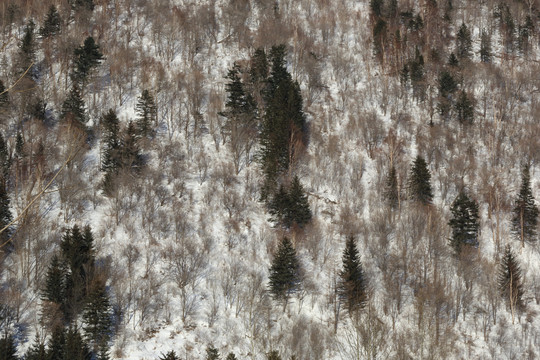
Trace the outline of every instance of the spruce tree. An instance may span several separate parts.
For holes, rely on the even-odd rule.
[[[284,222],[287,215],[290,204],[289,194],[283,185],[281,184],[278,190],[269,204],[269,212],[272,216],[272,220],[278,223],[281,223],[285,225]]]
[[[457,119],[460,124],[464,124],[469,125],[473,123],[474,119],[474,100],[471,95],[468,95],[463,89],[459,94],[455,104],[455,111]]]
[[[51,4],[43,25],[40,29],[40,34],[42,38],[48,38],[58,34],[60,31],[61,19],[56,7],[54,4]]]
[[[465,59],[470,59],[471,55],[472,48],[472,44],[471,33],[467,26],[463,22],[457,33],[456,40],[456,48],[457,56],[460,60]]]
[[[418,155],[413,163],[409,177],[408,184],[409,198],[425,205],[432,203],[433,195],[432,190],[430,182],[431,176],[424,158]]]
[[[29,70],[26,74],[26,78],[31,78],[33,71],[30,67],[31,67],[35,60],[36,47],[35,36],[35,24],[31,18],[25,27],[23,37],[19,46],[19,54],[18,65],[19,69],[18,73],[22,74]]]
[[[219,360],[220,355],[218,350],[212,345],[209,345],[206,350],[206,360]]]
[[[10,208],[10,200],[8,194],[6,190],[6,186],[3,186],[3,181],[0,187],[0,230],[5,228],[6,228],[1,234],[0,232],[0,244],[4,244],[10,236],[10,228],[5,227],[10,224],[13,219],[12,214]]]
[[[67,274],[65,266],[58,256],[54,255],[48,268],[45,280],[45,287],[42,296],[44,300],[55,303],[60,305],[64,304],[66,293],[66,280]]]
[[[9,103],[9,96],[8,92],[5,87],[3,82],[0,79],[0,111],[3,112],[7,111],[7,110]]]
[[[110,339],[111,328],[112,326],[111,313],[111,307],[108,295],[104,283],[99,282],[87,297],[83,315],[84,329],[85,334],[90,343],[94,345],[94,351],[106,347]]]
[[[88,116],[86,112],[85,104],[81,94],[79,86],[75,82],[62,106],[60,117],[62,120],[70,122],[71,120],[77,126],[83,129],[87,129],[85,125],[88,120]]]
[[[136,118],[137,130],[141,137],[145,137],[153,135],[153,131],[152,129],[153,125],[157,120],[157,107],[153,97],[148,90],[144,89],[142,93],[137,102],[135,111],[138,117]]]
[[[52,335],[49,341],[47,352],[47,360],[61,360],[68,359],[65,357],[66,347],[65,340],[66,332],[64,328],[60,326],[58,326],[53,329]]]
[[[295,251],[290,240],[285,236],[280,243],[276,254],[269,270],[269,288],[275,300],[283,301],[285,305],[286,305],[291,294],[298,290],[300,285],[300,264]]]
[[[287,213],[285,219],[285,225],[289,228],[292,224],[296,224],[301,227],[308,223],[311,219],[312,215],[309,204],[308,199],[298,177],[296,175],[292,181],[288,196],[288,206]]]
[[[93,11],[95,6],[93,0],[68,0],[68,2],[73,10],[78,11],[84,10],[89,11]]]
[[[340,275],[339,290],[339,296],[340,300],[351,315],[358,310],[361,310],[366,305],[367,299],[367,288],[365,276],[363,271],[355,241],[353,236],[349,236],[347,239],[345,248],[343,254],[343,268],[339,274]]]
[[[388,174],[386,181],[384,193],[384,197],[387,203],[392,209],[396,209],[399,204],[399,197],[398,182],[396,170],[394,166],[392,165]]]
[[[492,58],[491,38],[487,31],[483,29],[481,34],[480,53],[480,58],[482,62],[486,63],[490,63]]]
[[[498,286],[502,297],[507,301],[511,308],[512,314],[513,315],[515,310],[524,310],[523,294],[524,295],[522,275],[521,269],[515,255],[511,249],[510,245],[507,244],[504,255],[500,263],[498,279]]]
[[[78,47],[74,51],[74,68],[71,77],[73,81],[79,84],[83,88],[91,71],[98,66],[103,59],[103,55],[100,51],[99,45],[96,44],[93,37],[90,36],[85,39],[84,44]]]
[[[143,164],[143,157],[142,157],[139,145],[139,139],[135,125],[130,121],[127,127],[124,131],[122,141],[122,149],[121,154],[122,162],[122,168],[130,170],[137,172],[142,168]]]
[[[70,328],[67,332],[65,336],[65,351],[64,353],[65,359],[78,360],[92,360],[92,354],[87,344],[82,337],[78,329],[76,328]]]
[[[17,349],[16,347],[14,338],[10,335],[4,334],[4,335],[0,340],[0,360],[18,360],[18,357],[16,355]]]
[[[267,354],[267,360],[282,360],[281,356],[280,356],[278,351],[274,350],[273,350],[268,353]]]
[[[177,355],[173,349],[166,354],[162,355],[159,359],[160,360],[180,360],[180,359]]]
[[[478,209],[478,204],[473,200],[463,191],[461,191],[452,204],[451,208],[452,218],[449,222],[449,225],[452,229],[452,236],[450,240],[450,244],[454,250],[455,254],[458,255],[462,252],[465,246],[474,248],[478,247],[479,218]]]
[[[114,110],[110,109],[102,118],[101,124],[103,129],[103,142],[105,147],[101,167],[102,171],[114,173],[118,172],[121,165],[121,144],[119,136],[119,120]]]
[[[226,358],[226,360],[238,360],[234,353],[231,352],[231,354],[230,352]]]
[[[48,356],[47,355],[47,351],[44,344],[40,341],[38,336],[36,334],[36,337],[34,343],[28,350],[25,355],[24,359],[27,360],[49,360]]]
[[[513,210],[512,225],[512,229],[521,241],[523,247],[525,241],[531,241],[536,240],[536,231],[538,220],[539,210],[535,203],[535,200],[532,194],[530,179],[530,169],[528,165],[525,165],[522,170],[522,182],[519,194],[515,202],[515,206]]]

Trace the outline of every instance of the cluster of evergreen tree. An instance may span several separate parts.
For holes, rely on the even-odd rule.
[[[449,224],[452,229],[452,235],[450,243],[456,255],[461,254],[466,247],[471,248],[477,248],[479,244],[478,238],[479,228],[480,227],[479,220],[478,205],[476,201],[470,198],[466,192],[462,190],[453,202],[450,210],[452,214]]]
[[[282,184],[278,191],[274,196],[269,205],[270,213],[276,222],[288,228],[289,228],[295,224],[301,227],[308,223],[311,220],[312,216],[307,197],[301,184],[299,178],[295,176],[288,190],[288,192]]]

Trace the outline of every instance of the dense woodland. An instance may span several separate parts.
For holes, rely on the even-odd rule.
[[[540,1],[536,0],[208,0],[4,0],[0,7],[0,360],[181,359],[535,359],[540,357],[540,247],[537,200],[540,195]]]

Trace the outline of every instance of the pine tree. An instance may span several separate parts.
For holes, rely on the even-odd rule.
[[[449,57],[448,61],[448,65],[451,67],[455,68],[459,66],[459,61],[455,54],[452,52]]]
[[[180,360],[180,359],[176,354],[174,350],[172,350],[167,353],[167,354],[162,355],[159,359],[160,360]]]
[[[65,336],[65,351],[64,353],[65,359],[78,360],[92,360],[92,354],[86,342],[85,342],[77,328],[70,328],[67,332]]]
[[[267,354],[267,360],[280,360],[282,359],[278,351],[274,350],[273,350],[268,353]]]
[[[477,248],[478,246],[479,219],[478,208],[478,204],[473,200],[463,191],[461,191],[452,204],[451,208],[452,218],[449,222],[449,224],[452,229],[452,235],[450,243],[454,250],[456,255],[460,254],[465,246]]]
[[[31,18],[25,27],[23,37],[21,42],[19,46],[19,54],[18,65],[19,69],[18,73],[22,74],[29,70],[26,74],[26,78],[31,78],[33,71],[31,67],[35,60],[36,49],[35,34],[34,36],[35,28],[35,24]]]
[[[278,300],[283,301],[286,306],[290,295],[299,289],[300,283],[300,264],[295,251],[290,240],[285,236],[280,243],[276,254],[269,270],[269,285],[270,291],[275,299]]]
[[[457,119],[461,124],[465,124],[469,125],[473,123],[474,119],[474,100],[471,95],[468,95],[463,89],[459,94],[457,100],[455,104],[455,110]]]
[[[523,247],[525,241],[531,241],[536,240],[536,231],[538,220],[539,210],[535,203],[535,200],[532,194],[530,179],[530,167],[527,165],[522,168],[522,182],[519,194],[515,202],[515,206],[513,211],[512,224],[512,229],[518,236],[521,241]]]
[[[40,34],[42,38],[46,38],[51,37],[58,34],[60,31],[61,19],[56,7],[54,4],[51,4],[43,25],[40,29]]]
[[[274,196],[272,200],[269,204],[269,212],[272,216],[272,220],[278,223],[283,223],[287,215],[290,204],[289,194],[283,185],[280,185],[279,189]]]
[[[226,360],[238,360],[234,353],[231,352],[231,354],[230,352],[226,358]]]
[[[480,53],[480,58],[482,62],[486,63],[490,63],[491,61],[492,55],[491,42],[491,38],[487,31],[483,29],[481,34]]]
[[[384,196],[388,204],[392,209],[396,209],[399,205],[399,197],[398,182],[396,170],[394,166],[392,165],[386,180]]]
[[[65,341],[66,332],[64,328],[60,326],[53,328],[52,336],[49,341],[47,353],[47,360],[63,360],[67,359],[65,355],[66,346]]]
[[[13,219],[12,214],[10,208],[10,200],[5,186],[0,186],[0,230],[3,229],[10,224]],[[8,226],[0,235],[0,244],[4,244],[10,236],[10,230]]]
[[[47,352],[44,344],[40,341],[38,336],[36,334],[36,337],[34,343],[28,350],[25,355],[24,359],[27,360],[50,360],[47,356]]]
[[[152,125],[157,121],[157,108],[153,97],[148,90],[144,89],[142,93],[137,102],[135,111],[138,116],[136,120],[137,128],[138,132],[141,137],[145,137],[153,135]]]
[[[353,236],[349,236],[347,239],[345,248],[343,254],[343,268],[340,273],[339,294],[340,300],[351,315],[358,310],[361,310],[366,305],[367,299],[367,289],[365,276],[363,271],[355,241]]]
[[[66,280],[67,274],[65,266],[56,254],[52,259],[46,274],[45,285],[42,296],[44,300],[52,302],[58,304],[63,304],[65,300],[66,292]]]
[[[105,288],[105,284],[99,282],[95,287],[91,293],[87,297],[83,315],[84,331],[87,338],[93,345],[95,351],[107,345],[110,338],[110,334],[112,325],[111,316],[111,307],[108,295]]]
[[[453,99],[453,95],[457,89],[457,84],[453,77],[447,70],[442,71],[438,79],[439,101],[437,106],[440,114],[443,118],[447,118],[448,115],[452,107]]]
[[[119,136],[119,120],[114,110],[110,109],[102,118],[101,122],[103,130],[103,140],[105,148],[102,161],[101,170],[106,172],[117,173],[121,165],[121,144]]]
[[[139,138],[137,134],[137,130],[134,124],[130,121],[127,128],[125,130],[123,135],[121,156],[122,160],[122,168],[135,171],[136,172],[142,168],[143,164],[143,159],[138,142]]]
[[[78,11],[84,10],[89,11],[93,11],[95,6],[93,2],[93,0],[68,0],[68,2],[73,10]]]
[[[84,86],[91,71],[98,66],[103,59],[103,55],[100,51],[99,45],[96,44],[93,37],[90,36],[85,39],[84,44],[78,47],[74,51],[74,68],[71,77],[73,81],[77,83],[82,87]]]
[[[75,125],[79,126],[80,128],[85,129],[86,127],[85,125],[88,120],[86,112],[85,104],[81,94],[79,86],[75,82],[62,106],[60,117],[63,120],[68,122],[73,121]]]
[[[3,82],[0,79],[0,111],[2,112],[6,112],[8,108],[9,104],[9,94],[5,87]]]
[[[515,255],[511,249],[510,245],[506,245],[505,253],[500,263],[498,281],[498,285],[501,296],[509,303],[512,313],[513,319],[515,310],[524,310],[523,294],[524,296],[522,274],[521,269]]]
[[[1,339],[0,337],[0,360],[18,360],[18,357],[16,355],[17,349],[16,347],[14,338],[10,335],[5,334]]]
[[[458,31],[456,38],[456,47],[457,57],[461,60],[466,59],[470,59],[471,55],[472,48],[472,44],[471,33],[467,26],[463,22]]]
[[[206,360],[218,360],[220,356],[219,352],[213,345],[209,345],[206,350],[206,355],[207,353]]]
[[[301,227],[308,223],[311,219],[312,215],[309,204],[308,199],[298,177],[296,175],[292,181],[288,196],[288,206],[287,213],[285,219],[285,225],[289,228],[292,224],[296,224]]]
[[[410,174],[408,184],[409,198],[413,200],[421,203],[425,205],[432,203],[433,195],[430,180],[431,176],[424,158],[418,155],[413,163]]]

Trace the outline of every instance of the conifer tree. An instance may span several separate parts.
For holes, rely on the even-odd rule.
[[[455,54],[452,52],[449,57],[448,60],[448,65],[451,67],[455,68],[459,66],[459,61]]]
[[[151,136],[153,132],[152,128],[153,124],[157,121],[157,107],[153,97],[147,89],[145,89],[140,96],[136,105],[136,113],[138,116],[136,120],[137,128],[139,135],[143,137]]]
[[[269,288],[275,300],[283,301],[285,307],[291,294],[298,290],[300,285],[300,264],[295,251],[290,240],[285,236],[280,243],[276,254],[269,270]]]
[[[312,217],[312,215],[309,204],[308,199],[298,177],[295,176],[292,181],[288,196],[288,207],[286,216],[285,221],[285,226],[291,226],[292,224],[296,224],[302,227],[310,221]]]
[[[481,61],[485,63],[489,63],[491,62],[492,54],[491,42],[491,38],[488,33],[485,29],[483,29],[481,34],[480,53],[480,57]]]
[[[219,360],[220,355],[218,350],[212,345],[209,345],[206,350],[206,360]]]
[[[469,59],[471,56],[472,46],[472,42],[471,33],[467,26],[463,22],[457,33],[456,40],[456,48],[457,56],[460,60],[465,59]]]
[[[81,94],[79,86],[75,82],[62,106],[60,118],[65,121],[74,121],[74,125],[75,124],[83,129],[87,128],[85,125],[88,120],[88,116],[86,112],[85,104]]]
[[[451,208],[452,218],[449,222],[449,224],[452,229],[452,235],[450,243],[457,256],[461,253],[465,246],[478,248],[479,217],[478,210],[478,204],[473,200],[463,191],[461,191],[452,204]]]
[[[173,349],[166,354],[162,355],[159,359],[160,360],[180,360],[180,359],[177,355]]]
[[[62,360],[66,359],[65,354],[66,347],[65,345],[65,341],[66,331],[62,326],[58,326],[53,329],[52,335],[49,341],[47,353],[47,360]]]
[[[262,114],[265,106],[264,95],[267,90],[269,71],[269,65],[266,53],[263,48],[257,48],[250,60],[250,68],[249,72],[250,76],[250,90],[252,97],[257,105],[258,118]]]
[[[387,177],[385,186],[384,197],[389,205],[392,209],[396,209],[399,204],[399,197],[398,182],[396,170],[394,166],[392,165],[389,172]]]
[[[7,111],[7,110],[9,103],[9,93],[7,92],[5,87],[3,81],[0,80],[0,111],[3,112]]]
[[[457,84],[452,75],[448,71],[444,70],[441,73],[438,79],[439,101],[437,105],[439,112],[443,119],[447,119],[453,104],[453,95],[457,89]]]
[[[18,357],[16,355],[17,349],[16,347],[14,338],[10,335],[4,334],[4,335],[0,340],[0,360],[18,360]]]
[[[24,32],[23,38],[19,46],[19,58],[18,60],[19,74],[25,73],[31,66],[35,60],[36,47],[35,36],[35,24],[31,18],[25,27]],[[31,68],[26,75],[27,78],[31,78],[33,71]]]
[[[52,302],[58,304],[64,304],[66,293],[66,277],[67,275],[65,266],[56,254],[52,259],[46,274],[45,283],[45,287],[42,295],[44,300]]]
[[[277,191],[272,200],[269,204],[269,213],[273,216],[272,220],[279,223],[283,223],[287,215],[290,204],[289,194],[283,185],[281,184],[278,191]]]
[[[74,49],[74,68],[71,74],[71,79],[83,88],[91,71],[98,66],[103,59],[103,55],[100,51],[99,45],[96,44],[93,37],[90,36],[85,39],[84,44]]]
[[[24,359],[27,360],[49,360],[45,346],[39,339],[39,338],[36,334],[36,337],[34,343],[28,350],[25,355]]]
[[[465,124],[469,125],[473,123],[474,119],[474,100],[471,95],[468,95],[463,89],[459,94],[455,104],[455,110],[457,119],[461,124]]]
[[[68,0],[69,4],[70,4],[72,9],[76,11],[84,10],[89,11],[93,11],[95,6],[93,0]]]
[[[92,354],[87,344],[82,337],[78,329],[76,328],[70,328],[67,332],[65,336],[65,351],[64,353],[65,359],[80,360],[92,360]]]
[[[102,118],[101,122],[103,130],[103,140],[105,148],[101,167],[102,171],[116,173],[121,165],[121,144],[119,136],[119,121],[114,110],[110,109]]]
[[[10,208],[10,200],[5,186],[0,186],[0,229],[4,229],[8,224],[10,224],[13,219],[12,214]],[[10,229],[8,228],[1,233],[0,234],[0,245],[6,242],[10,235]]]
[[[137,130],[134,124],[130,121],[127,127],[124,131],[122,142],[122,149],[121,154],[122,162],[122,168],[132,170],[136,172],[140,170],[143,165],[143,157],[142,157],[138,141],[139,138],[137,134]]]
[[[365,276],[363,271],[355,241],[353,236],[349,236],[347,239],[345,248],[343,254],[343,268],[340,273],[339,294],[340,300],[351,315],[358,310],[361,310],[365,305],[367,301],[367,288]]]
[[[408,182],[409,198],[413,200],[421,203],[425,205],[432,203],[433,195],[432,190],[430,182],[431,176],[424,158],[418,155],[413,163],[410,174]]]
[[[273,350],[268,353],[267,354],[267,360],[282,360],[281,356],[280,356],[278,351],[277,350]]]
[[[46,38],[51,37],[58,34],[60,31],[61,19],[56,7],[54,4],[51,4],[43,25],[40,29],[40,34],[42,38]]]
[[[111,316],[111,307],[108,295],[106,291],[105,284],[98,282],[91,293],[87,297],[83,315],[84,327],[84,331],[87,338],[94,347],[94,351],[106,347],[110,339],[110,334],[112,325]]]
[[[539,210],[535,203],[535,200],[532,194],[530,179],[530,167],[527,165],[522,168],[522,182],[519,194],[515,202],[515,206],[513,211],[512,224],[513,231],[517,234],[522,243],[523,247],[525,241],[531,241],[536,240],[536,231],[538,220]]]
[[[523,294],[524,296],[522,274],[521,269],[515,255],[511,249],[510,245],[507,244],[504,255],[501,261],[499,269],[498,284],[501,295],[508,303],[512,312],[512,317],[514,320],[514,312],[517,310],[524,310]]]
[[[238,360],[234,353],[231,352],[231,354],[230,352],[226,358],[226,360]]]

